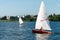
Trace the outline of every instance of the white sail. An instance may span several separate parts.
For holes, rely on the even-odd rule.
[[[19,21],[19,23],[22,24],[23,22],[20,16]]]
[[[45,30],[51,30],[50,26],[49,25],[48,16],[47,18],[45,6],[43,1],[42,1],[39,11],[37,18],[36,25],[35,24],[35,29],[40,29],[42,26],[44,29]]]

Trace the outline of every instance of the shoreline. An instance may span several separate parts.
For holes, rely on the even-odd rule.
[[[17,20],[14,21],[10,20],[0,20],[0,22],[20,22]],[[23,22],[37,22],[35,21],[26,21],[26,20]],[[60,22],[60,21],[49,21],[52,22]]]

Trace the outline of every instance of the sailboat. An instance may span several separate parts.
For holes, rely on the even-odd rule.
[[[31,31],[34,33],[47,34],[51,34],[50,30],[51,32],[51,30],[48,19],[46,12],[45,6],[43,1],[42,0],[41,5],[39,11],[37,18],[36,25],[35,24],[35,29]]]
[[[19,24],[22,24],[23,22],[20,16],[19,18]]]

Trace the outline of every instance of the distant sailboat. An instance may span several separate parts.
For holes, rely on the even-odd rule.
[[[23,22],[20,16],[19,20],[19,24],[22,24]]]
[[[51,32],[45,30],[51,30],[51,29],[49,25],[48,16],[47,18],[45,6],[43,1],[42,1],[39,11],[37,18],[36,25],[35,24],[35,29],[31,31],[33,32],[36,33],[46,34],[50,34]],[[38,29],[38,30],[37,31],[37,29]]]

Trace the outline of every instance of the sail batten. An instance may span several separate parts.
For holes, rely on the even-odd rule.
[[[43,1],[42,1],[39,11],[37,18],[36,25],[35,24],[35,29],[40,29],[42,26],[44,29],[45,30],[51,30],[50,26],[49,25],[48,16],[47,18],[45,6]]]

